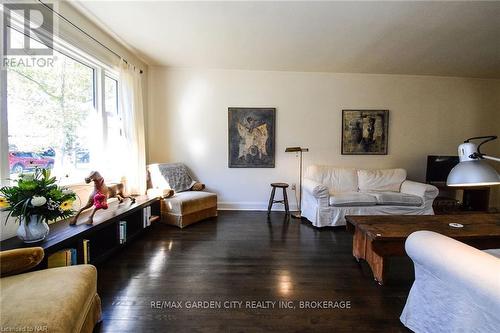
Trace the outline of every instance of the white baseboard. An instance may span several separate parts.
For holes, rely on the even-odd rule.
[[[267,211],[268,206],[268,202],[218,202],[218,210],[242,210],[263,211]],[[284,211],[284,204],[274,204],[271,211]],[[297,205],[294,203],[289,203],[290,211],[297,211]]]

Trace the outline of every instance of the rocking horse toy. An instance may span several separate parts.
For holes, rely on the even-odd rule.
[[[94,207],[87,223],[89,225],[93,225],[93,218],[96,212],[100,209],[108,209],[107,199],[116,197],[121,204],[125,199],[129,198],[134,204],[136,199],[130,196],[126,196],[123,192],[124,187],[121,183],[110,186],[106,186],[104,182],[104,178],[96,171],[92,171],[89,176],[84,179],[86,183],[94,182],[94,189],[90,195],[87,204],[80,209],[76,215],[75,215],[69,225],[75,225],[80,214],[85,210],[93,206]]]

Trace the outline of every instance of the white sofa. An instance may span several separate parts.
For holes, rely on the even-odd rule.
[[[499,255],[499,251],[481,251],[458,241],[431,231],[418,231],[410,235],[405,243],[406,251],[413,261],[415,269],[415,280],[400,318],[402,323],[416,333],[425,332],[440,332],[495,333],[500,331],[500,259],[494,255]]]
[[[342,168],[331,166],[310,165],[307,169],[303,180],[302,211],[302,216],[306,217],[313,225],[317,227],[346,225],[345,215],[434,215],[432,204],[434,199],[438,194],[438,190],[435,186],[406,180],[406,171],[402,169],[367,170]]]

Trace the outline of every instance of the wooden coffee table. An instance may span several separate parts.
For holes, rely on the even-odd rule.
[[[382,285],[387,274],[386,259],[391,256],[406,256],[404,246],[406,238],[412,233],[421,230],[427,230],[436,232],[458,240],[479,249],[500,248],[500,214],[468,214],[464,215],[415,215],[355,216],[346,216],[348,230],[354,233],[353,240],[353,255],[358,261],[362,259],[366,260],[372,270],[375,280]],[[452,228],[449,223],[461,223],[464,228]]]

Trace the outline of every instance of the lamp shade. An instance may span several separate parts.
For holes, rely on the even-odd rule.
[[[459,163],[452,169],[447,178],[447,186],[487,186],[500,184],[500,177],[495,169],[483,160],[466,160]]]

